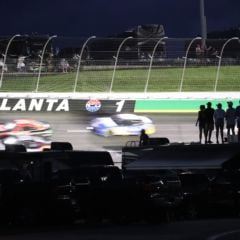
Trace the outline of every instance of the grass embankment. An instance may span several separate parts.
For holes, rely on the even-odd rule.
[[[186,68],[182,91],[213,91],[215,83],[217,67],[213,66],[208,67]],[[144,69],[117,69],[115,75],[112,91],[115,92],[143,92],[145,87],[148,73],[148,68]],[[108,92],[111,84],[113,70],[82,70],[79,74],[76,91],[79,92]],[[148,86],[148,92],[178,91],[182,74],[182,68],[159,68],[157,69],[152,69]],[[47,75],[43,74],[40,79],[38,92],[72,92],[74,88],[76,73],[70,72],[72,73],[59,73]],[[37,75],[29,74],[5,74],[4,77],[1,91],[8,92],[30,92],[35,91],[37,82]],[[240,91],[240,66],[222,66],[220,72],[217,91]]]

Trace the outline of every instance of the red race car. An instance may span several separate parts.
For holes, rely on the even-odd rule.
[[[1,124],[0,125],[0,139],[2,139],[10,136],[29,135],[40,136],[46,138],[50,138],[52,135],[52,130],[50,124],[45,122],[35,120],[25,119],[17,119]]]

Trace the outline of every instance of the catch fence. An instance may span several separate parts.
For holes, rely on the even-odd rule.
[[[0,83],[0,92],[168,92],[209,91],[240,91],[240,45],[238,39],[234,38],[218,40],[208,39],[204,48],[201,38],[190,39],[156,38],[145,39],[137,38],[98,38],[93,36],[89,38],[48,38],[49,42],[43,41],[37,46],[26,46],[22,44],[20,48],[16,37],[12,42],[5,57],[4,52],[6,45],[2,46],[2,57],[0,61],[1,78]]]

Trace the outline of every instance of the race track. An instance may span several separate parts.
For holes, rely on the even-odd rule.
[[[74,149],[83,150],[98,150],[102,149],[113,150],[120,150],[122,146],[124,146],[127,141],[138,141],[138,136],[119,136],[105,137],[97,136],[89,130],[87,129],[90,121],[95,116],[88,114],[89,115],[78,113],[65,113],[61,112],[57,113],[49,113],[43,112],[39,113],[19,112],[9,112],[5,113],[1,113],[0,120],[2,122],[18,118],[25,118],[41,120],[50,123],[53,129],[52,141],[67,141],[72,143]],[[196,118],[196,114],[161,114],[141,114],[151,118],[156,127],[156,133],[150,136],[155,137],[165,137],[169,138],[170,142],[194,142],[198,141],[198,127],[195,126]]]

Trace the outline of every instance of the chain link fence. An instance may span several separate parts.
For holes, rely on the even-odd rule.
[[[158,39],[152,38],[148,39],[136,38],[98,38],[93,36],[89,38],[52,38],[46,46],[47,37],[36,43],[22,42],[16,37],[11,43],[6,56],[6,46],[10,39],[0,42],[0,50],[1,92],[135,92],[214,91],[240,91],[240,44],[237,38],[218,40],[208,39],[203,49],[202,39],[180,39],[166,38]]]

